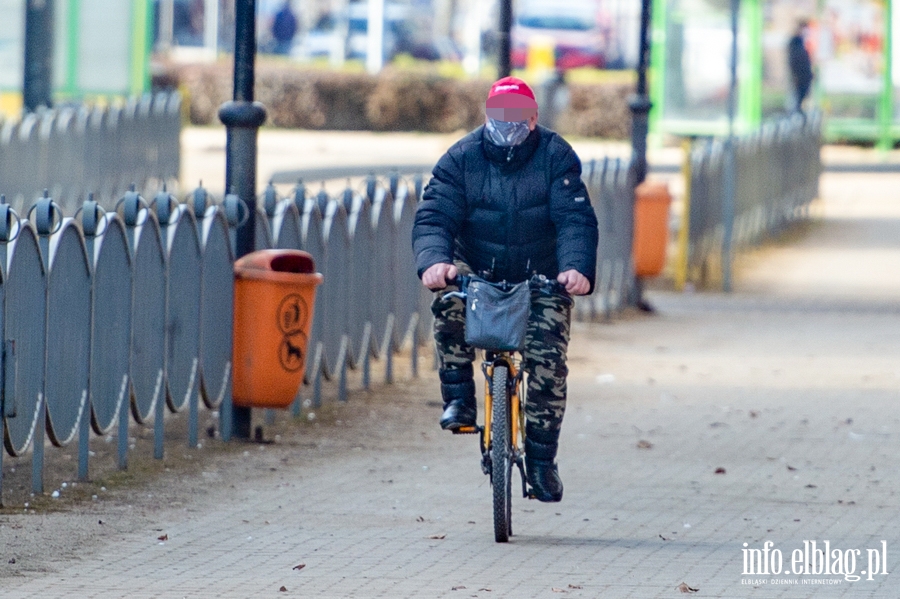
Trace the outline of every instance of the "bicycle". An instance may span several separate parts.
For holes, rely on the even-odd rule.
[[[525,422],[524,408],[525,398],[523,393],[524,373],[521,367],[522,357],[519,350],[499,350],[475,346],[484,352],[481,368],[485,378],[484,425],[467,426],[454,429],[452,434],[478,434],[482,458],[482,471],[490,477],[492,489],[494,534],[496,542],[507,542],[512,534],[511,502],[512,498],[512,469],[514,464],[518,469],[521,477],[523,498],[534,499],[534,494],[528,487],[524,461]],[[529,282],[529,289],[552,294],[565,294],[564,288],[560,283],[537,274]],[[450,292],[446,296],[462,298],[466,302],[469,276],[455,277],[453,281],[461,290]],[[512,289],[513,285],[504,281],[494,285],[505,291]]]

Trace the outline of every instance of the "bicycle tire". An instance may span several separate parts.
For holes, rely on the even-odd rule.
[[[505,365],[494,366],[492,380],[491,459],[491,477],[493,501],[493,514],[495,542],[507,542],[511,533],[511,480],[512,476],[511,427],[509,404],[508,369]]]

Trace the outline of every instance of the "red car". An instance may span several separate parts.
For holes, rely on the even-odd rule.
[[[514,68],[525,68],[528,48],[533,37],[540,36],[554,43],[557,68],[564,70],[580,67],[606,68],[607,64],[606,54],[611,35],[610,27],[603,26],[602,0],[523,0],[517,4],[517,12],[512,29],[512,64]]]

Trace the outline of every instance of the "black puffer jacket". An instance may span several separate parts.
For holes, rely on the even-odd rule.
[[[503,149],[483,137],[483,125],[466,136],[449,149],[438,162],[417,210],[412,238],[419,277],[430,266],[459,259],[471,266],[474,272],[491,271],[490,280],[522,281],[536,273],[554,279],[562,271],[574,269],[589,278],[593,290],[595,277],[598,236],[597,220],[581,175],[581,163],[571,146],[554,132],[539,126],[518,146]]]

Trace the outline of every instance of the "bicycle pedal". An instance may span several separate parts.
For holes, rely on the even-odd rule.
[[[480,431],[477,426],[462,426],[451,430],[454,435],[461,434],[476,434]]]

